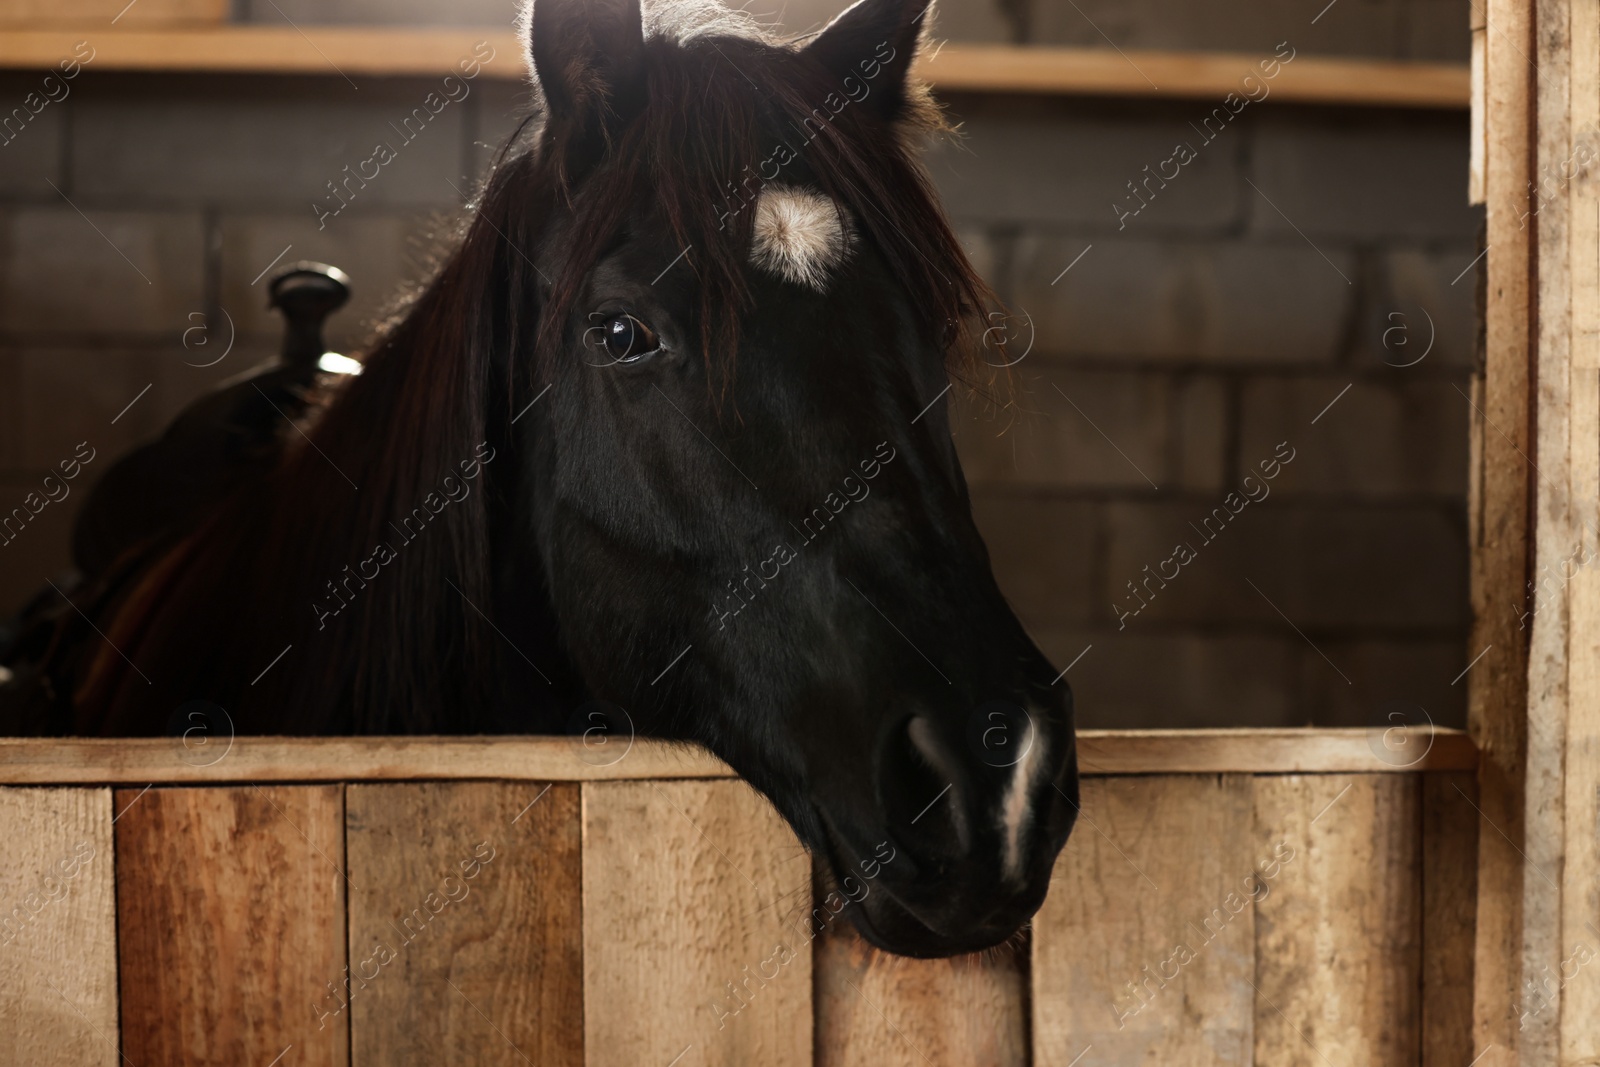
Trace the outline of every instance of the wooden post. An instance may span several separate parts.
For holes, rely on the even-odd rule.
[[[1469,671],[1469,724],[1480,749],[1480,833],[1474,1013],[1475,1055],[1486,1055],[1486,1063],[1515,1064],[1522,914],[1523,811],[1527,740],[1527,633],[1521,624],[1528,568],[1530,475],[1529,394],[1532,265],[1530,235],[1526,222],[1534,74],[1525,60],[1533,51],[1532,11],[1526,0],[1482,0],[1486,7],[1484,114],[1484,190],[1486,225],[1484,360],[1481,384],[1474,386],[1472,537],[1472,600],[1475,616],[1468,656],[1484,657]]]
[[[1488,247],[1485,311],[1485,361],[1474,440],[1474,655],[1486,650],[1471,676],[1471,726],[1482,749],[1474,1051],[1484,1064],[1556,1065],[1600,1062],[1600,687],[1600,508],[1600,200],[1595,193],[1600,171],[1600,14],[1589,0],[1488,0],[1484,22],[1483,165]]]

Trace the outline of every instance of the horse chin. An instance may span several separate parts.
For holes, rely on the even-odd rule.
[[[867,942],[880,949],[901,956],[930,959],[951,957],[981,952],[1003,944],[1015,936],[1021,926],[980,927],[955,933],[942,933],[927,926],[886,892],[874,891],[846,911],[853,925]]]
[[[913,910],[895,896],[885,877],[864,878],[857,868],[866,869],[862,863],[849,860],[853,850],[838,836],[830,819],[819,810],[821,824],[826,828],[824,849],[829,882],[835,891],[828,895],[845,897],[850,903],[840,911],[868,943],[886,952],[913,958],[944,958],[980,952],[997,947],[1011,939],[1033,914],[1043,899],[1023,902],[1020,909],[1007,909],[1006,919],[1015,921],[989,922],[938,930],[919,918]],[[843,891],[852,884],[865,887],[860,896]]]

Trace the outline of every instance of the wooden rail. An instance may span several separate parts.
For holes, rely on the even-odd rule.
[[[388,737],[307,739],[195,736],[160,739],[0,739],[0,785],[29,785],[500,779],[528,781],[672,780],[734,777],[729,767],[698,747],[624,738],[589,744],[579,737],[429,738]],[[1096,775],[1207,773],[1368,773],[1472,770],[1478,754],[1469,737],[1458,730],[1263,729],[1079,731],[1079,760],[1084,773]]]
[[[483,66],[483,76],[513,80],[525,76],[521,43],[514,34],[499,29],[236,26],[112,32],[96,25],[77,28],[8,31],[0,35],[0,68],[45,69],[71,55],[78,41],[87,41],[94,50],[93,70],[368,76],[436,76],[450,71],[482,41],[492,47],[496,58]],[[942,92],[1009,93],[1221,100],[1254,71],[1263,57],[1243,54],[1119,51],[1096,49],[946,44],[922,62],[918,71]],[[1302,103],[1466,109],[1470,95],[1467,65],[1324,58],[1300,54],[1267,84],[1269,99]]]

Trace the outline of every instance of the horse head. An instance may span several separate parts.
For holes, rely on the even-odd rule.
[[[522,367],[536,402],[514,426],[529,489],[522,530],[537,550],[564,646],[590,697],[624,706],[643,733],[704,743],[770,799],[853,900],[852,919],[871,942],[900,953],[929,957],[981,949],[1008,939],[1039,907],[1078,806],[1070,693],[1004,601],[975,523],[944,407],[952,373],[962,374],[989,294],[968,263],[910,152],[939,115],[910,71],[925,31],[926,0],[862,0],[806,42],[778,42],[714,5],[674,2],[641,11],[638,0],[538,0],[524,20],[542,119],[519,180],[560,189],[536,225],[504,236],[527,245],[540,323]]]

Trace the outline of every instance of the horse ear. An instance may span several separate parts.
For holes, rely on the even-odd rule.
[[[643,104],[643,37],[640,0],[536,0],[525,5],[522,20],[530,69],[537,90],[544,98],[549,120],[560,133],[606,137],[617,122],[630,116]]]
[[[841,81],[848,78],[868,87],[868,95],[860,102],[889,123],[908,117],[919,94],[909,83],[910,68],[920,45],[931,0],[860,0],[831,21],[803,50],[820,61]]]

